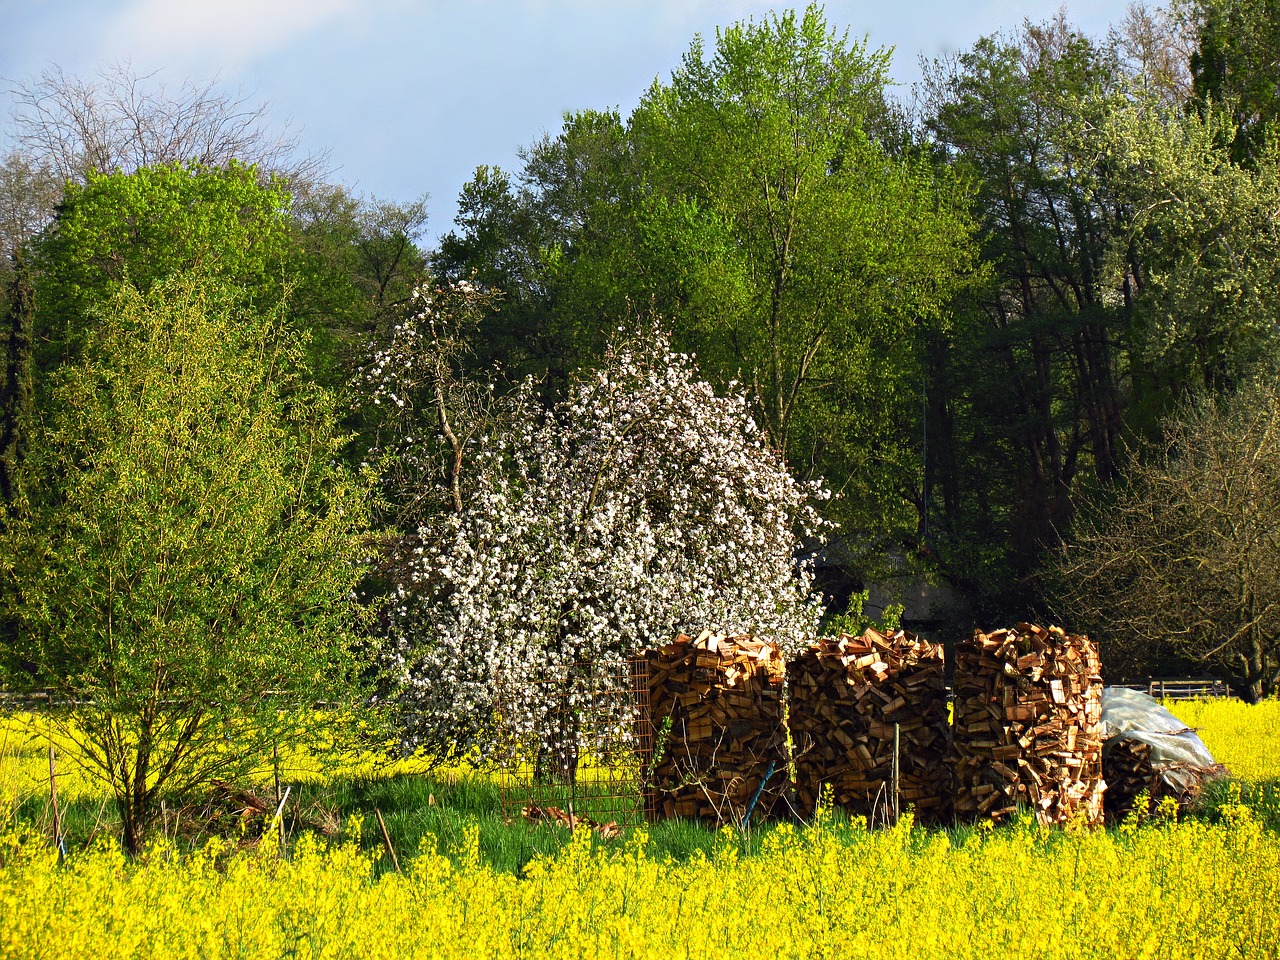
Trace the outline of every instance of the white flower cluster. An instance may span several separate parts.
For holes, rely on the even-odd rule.
[[[376,337],[369,358],[354,384],[366,407],[364,413],[374,439],[367,456],[381,478],[385,502],[400,512],[395,524],[409,528],[438,501],[460,499],[460,493],[449,488],[460,482],[460,449],[469,448],[487,424],[492,400],[492,385],[470,381],[461,374],[462,360],[470,350],[469,337],[497,298],[464,280],[438,286],[423,285],[413,290],[413,310],[394,327]]]
[[[548,412],[529,382],[518,390],[506,429],[480,443],[474,492],[463,513],[443,515],[418,533],[419,551],[403,577],[390,618],[388,664],[398,679],[405,749],[489,750],[498,695],[504,732],[538,738],[568,712],[588,711],[605,678],[621,676],[620,661],[636,651],[706,627],[776,640],[789,654],[815,634],[820,611],[809,567],[797,559],[799,538],[813,535],[821,523],[811,502],[827,493],[819,486],[798,483],[764,441],[743,396],[721,397],[697,377],[692,358],[673,352],[666,337],[658,332],[611,350],[601,369],[576,383],[565,400]],[[590,750],[584,731],[600,728],[600,717],[571,725],[578,742],[563,749]],[[547,684],[549,677],[570,677],[569,684]]]
[[[473,292],[471,285],[463,281],[446,288],[436,289],[426,284],[415,288],[412,294],[413,311],[391,329],[385,341],[374,349],[371,358],[359,373],[356,385],[372,404],[403,409],[412,402],[414,393],[431,380],[434,355],[440,351],[432,349],[433,345],[449,339],[451,320],[460,303],[465,310]]]

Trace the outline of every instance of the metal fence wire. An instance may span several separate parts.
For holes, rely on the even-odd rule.
[[[492,757],[505,819],[549,820],[563,825],[632,826],[643,823],[654,748],[654,730],[650,713],[648,661],[641,656],[608,663],[580,663],[557,668],[536,683],[536,701],[550,705],[544,721],[532,734],[518,734],[504,720],[517,694],[499,681],[496,692],[497,729]],[[520,696],[530,695],[526,685]]]

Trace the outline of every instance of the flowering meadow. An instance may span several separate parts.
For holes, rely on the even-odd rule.
[[[101,838],[60,865],[44,834],[11,816],[0,843],[0,956],[56,958],[96,953],[114,957],[639,957],[643,956],[802,957],[1272,957],[1280,952],[1280,836],[1261,811],[1227,787],[1212,813],[1177,821],[1172,814],[1110,830],[1047,829],[1025,819],[1007,827],[927,831],[906,823],[874,833],[823,815],[811,827],[771,826],[748,845],[732,830],[718,834],[707,851],[673,859],[639,829],[607,844],[582,831],[557,851],[533,857],[518,871],[495,867],[482,853],[478,826],[450,840],[425,837],[418,855],[401,859],[401,873],[377,867],[377,850],[358,843],[379,831],[374,820],[349,822],[342,841],[328,843],[304,832],[283,856],[272,835],[244,850],[228,839],[212,839],[192,853],[161,840],[134,862],[122,856],[116,843]],[[1172,706],[1242,778],[1243,788],[1280,778],[1280,701],[1253,706],[1218,701]],[[15,753],[11,725],[5,775],[37,785],[48,754],[29,746]],[[94,785],[68,774],[65,789],[93,795]],[[402,774],[406,771],[367,765],[363,776]]]
[[[1280,838],[1239,805],[1216,822],[1156,823],[1113,831],[1051,830],[1024,821],[1008,828],[973,832],[962,841],[902,825],[878,833],[819,824],[805,829],[776,826],[757,855],[742,857],[729,833],[712,853],[677,862],[650,857],[641,830],[613,849],[596,849],[585,830],[555,856],[532,860],[520,876],[493,870],[481,860],[474,831],[452,858],[426,849],[399,873],[373,878],[370,859],[352,844],[329,848],[305,839],[284,859],[268,844],[234,856],[216,842],[185,858],[161,844],[133,864],[107,844],[60,867],[47,846],[11,832],[0,847],[0,953],[7,957],[309,957],[912,957],[1275,957],[1280,943]]]

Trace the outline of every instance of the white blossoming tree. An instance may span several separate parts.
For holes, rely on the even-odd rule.
[[[468,503],[420,530],[413,562],[403,568],[389,622],[389,665],[396,678],[404,747],[442,758],[491,748],[498,690],[503,730],[554,746],[564,773],[572,777],[579,751],[591,749],[590,732],[574,719],[630,653],[706,626],[775,639],[791,651],[814,635],[820,612],[808,567],[797,560],[799,537],[812,534],[820,522],[811,504],[826,491],[794,480],[763,438],[742,395],[719,396],[698,378],[692,358],[674,352],[665,336],[656,332],[612,348],[599,370],[581,376],[562,401],[549,410],[528,382],[516,391],[503,427],[478,442]],[[567,678],[549,693],[551,677]]]

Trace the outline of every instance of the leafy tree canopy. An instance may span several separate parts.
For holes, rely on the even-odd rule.
[[[818,614],[810,568],[797,562],[800,533],[814,533],[819,523],[811,505],[822,489],[795,481],[762,437],[744,396],[720,396],[698,376],[691,358],[673,351],[664,335],[651,334],[641,342],[618,343],[598,369],[581,371],[564,399],[548,411],[528,381],[514,394],[502,428],[478,438],[474,485],[461,511],[440,514],[417,531],[416,548],[403,554],[388,615],[387,667],[394,680],[405,745],[441,760],[474,749],[489,751],[499,685],[504,724],[519,736],[553,734],[572,753],[592,746],[571,720],[592,690],[605,689],[633,651],[711,626],[777,640],[790,654],[817,628]]]
[[[722,388],[743,382],[757,404],[756,415],[768,439],[800,477],[825,476],[844,496],[831,507],[874,556],[885,544],[912,539],[920,523],[920,352],[926,330],[947,326],[949,298],[979,274],[965,184],[917,153],[894,153],[876,134],[884,126],[887,55],[831,30],[817,6],[719,30],[713,49],[696,40],[668,82],[656,82],[630,117],[590,110],[568,116],[561,132],[530,147],[518,179],[486,170],[463,193],[468,202],[460,234],[445,239],[437,264],[449,275],[509,287],[499,315],[529,343],[521,362],[551,373],[552,388],[564,385],[568,372],[599,357],[612,331],[650,313],[664,317],[679,348],[696,353],[705,376]]]
[[[130,850],[136,850],[164,791],[180,791],[261,761],[273,739],[314,721],[310,708],[316,699],[346,700],[354,690],[353,631],[360,617],[352,599],[366,529],[367,491],[363,481],[340,466],[333,398],[305,378],[302,346],[278,315],[249,313],[240,294],[208,276],[188,274],[156,283],[144,294],[126,284],[103,307],[92,342],[57,378],[50,415],[31,443],[0,547],[0,568],[14,585],[17,637],[0,652],[6,685],[52,689],[78,706],[73,716],[54,716],[116,793]],[[223,734],[236,727],[230,747]]]
[[[130,173],[90,174],[84,184],[69,183],[57,218],[40,250],[37,331],[46,342],[40,366],[47,372],[76,353],[96,324],[95,310],[125,285],[145,295],[156,285],[188,271],[197,271],[226,283],[244,302],[270,314],[283,301],[287,282],[286,265],[291,233],[288,218],[289,196],[279,183],[261,184],[254,169],[233,162],[225,167],[210,168],[178,164],[142,168]]]
[[[1234,394],[1189,405],[1166,424],[1164,441],[1136,464],[1126,485],[1080,521],[1056,562],[1058,611],[1102,639],[1107,667],[1121,673],[1148,670],[1154,665],[1205,670],[1231,678],[1251,701],[1272,694],[1280,683],[1280,583],[1275,575],[1280,559],[1280,397],[1274,369]]]
[[[1276,136],[1280,113],[1280,5],[1276,0],[1203,0],[1198,5],[1198,45],[1191,58],[1194,92],[1198,105],[1203,109],[1215,105],[1230,112],[1233,128],[1224,139],[1231,144],[1234,160],[1248,165],[1256,159],[1268,140]]]

